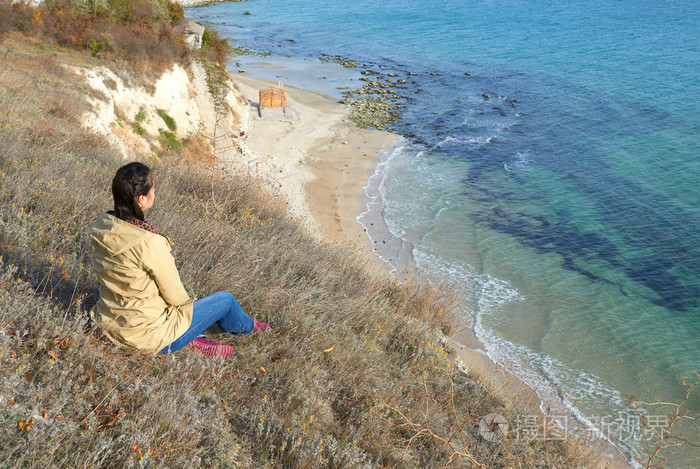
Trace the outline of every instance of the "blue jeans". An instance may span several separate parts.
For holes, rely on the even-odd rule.
[[[218,291],[195,301],[193,305],[193,312],[192,323],[186,332],[168,346],[161,350],[159,354],[174,352],[184,347],[216,322],[224,331],[239,335],[246,335],[253,331],[254,320],[243,311],[231,293],[223,291]]]

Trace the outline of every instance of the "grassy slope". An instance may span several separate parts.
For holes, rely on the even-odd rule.
[[[274,335],[241,338],[215,337],[235,346],[234,358],[221,363],[187,350],[161,358],[113,346],[91,328],[85,311],[95,300],[95,287],[90,268],[88,228],[98,214],[110,208],[109,184],[115,171],[123,162],[106,142],[80,128],[76,121],[85,108],[86,87],[62,63],[96,63],[101,59],[8,32],[0,41],[0,255],[0,371],[0,466],[48,467],[52,466],[229,467],[468,466],[472,459],[487,467],[570,467],[574,465],[562,444],[505,439],[490,443],[478,437],[478,421],[488,412],[509,412],[476,378],[462,374],[436,337],[447,326],[448,306],[439,293],[417,285],[401,285],[369,275],[348,251],[307,238],[264,189],[237,177],[218,178],[212,187],[210,170],[178,154],[165,154],[146,162],[154,167],[158,199],[149,219],[175,242],[174,252],[184,281],[197,297],[220,289],[233,291],[246,311],[277,326]]]

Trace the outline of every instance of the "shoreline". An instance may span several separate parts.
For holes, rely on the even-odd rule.
[[[289,102],[286,114],[276,108],[264,109],[261,116],[258,110],[258,90],[277,83],[244,74],[230,73],[233,81],[251,105],[251,122],[244,144],[253,156],[260,159],[260,173],[263,178],[272,178],[284,197],[291,215],[299,220],[312,235],[327,242],[345,244],[356,251],[372,270],[390,275],[387,263],[377,256],[364,227],[357,221],[365,211],[368,195],[365,191],[369,178],[376,173],[383,152],[401,139],[399,135],[377,130],[360,129],[347,119],[348,108],[330,96],[320,92],[285,86]],[[464,324],[445,339],[466,368],[480,376],[505,402],[531,415],[542,416],[544,404],[535,390],[487,356],[485,348],[475,335],[471,324]],[[573,434],[568,442],[591,461],[591,467],[610,468],[626,468],[631,466],[620,451],[603,441],[589,446]]]
[[[243,144],[253,157],[261,159],[258,167],[261,177],[271,179],[284,198],[291,215],[300,221],[312,236],[333,243],[348,244],[364,254],[363,259],[375,269],[386,270],[380,260],[372,255],[364,228],[355,219],[363,209],[360,199],[364,193],[363,187],[375,167],[374,163],[384,149],[390,147],[400,136],[388,132],[360,129],[347,119],[348,113],[347,106],[321,92],[285,86],[289,103],[285,114],[280,108],[265,108],[261,114],[258,108],[258,89],[277,84],[272,81],[241,74],[231,74],[234,82],[251,106],[251,120]]]

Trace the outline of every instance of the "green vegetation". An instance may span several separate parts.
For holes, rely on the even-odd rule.
[[[139,112],[135,114],[134,119],[134,123],[131,125],[135,133],[140,136],[145,136],[145,129],[139,124],[144,122],[146,118],[146,114],[144,110],[140,110]]]
[[[231,52],[231,56],[258,56],[263,57],[271,55],[271,52],[268,51],[255,49],[243,46],[238,46],[236,47],[232,47]]]
[[[176,136],[173,132],[169,132],[159,128],[159,136],[158,140],[161,145],[167,150],[179,150],[182,146],[182,141],[178,140]]]
[[[164,122],[170,131],[173,132],[176,130],[176,123],[174,119],[170,116],[163,110],[161,109],[157,109],[156,112],[161,118]]]
[[[3,0],[0,5],[0,37],[14,31],[20,31],[26,35],[52,42],[59,46],[80,50],[87,50],[107,60],[121,60],[142,71],[158,72],[172,63],[186,60],[189,52],[179,38],[175,25],[183,18],[182,9],[176,4],[171,4],[166,0],[46,0],[40,7],[32,7]]]
[[[159,136],[158,140],[162,147],[163,147],[167,150],[178,150],[182,147],[182,143],[175,134],[176,128],[176,121],[162,109],[157,109],[156,112],[161,118],[169,129],[169,132],[163,129],[159,129]]]
[[[226,97],[229,90],[230,77],[225,69],[211,62],[205,61],[200,62],[206,75],[207,87],[213,98],[217,113],[222,113],[230,111],[230,107],[226,101]]]
[[[202,38],[202,49],[210,53],[213,57],[216,63],[223,66],[225,64],[226,60],[231,54],[231,48],[226,39],[222,39],[216,31],[212,29],[210,25],[207,25]]]
[[[57,38],[54,23],[22,29],[21,16],[0,40],[0,257],[0,467],[432,467],[572,467],[581,463],[562,442],[519,439],[513,434],[488,442],[480,436],[478,423],[492,411],[514,418],[509,404],[498,399],[478,377],[461,372],[440,336],[451,328],[449,293],[368,273],[359,259],[349,250],[310,237],[287,216],[283,205],[261,185],[241,177],[220,175],[201,163],[208,155],[198,154],[195,161],[171,150],[151,161],[159,195],[148,219],[175,242],[174,253],[187,289],[202,295],[218,290],[232,291],[246,311],[277,326],[273,335],[235,338],[212,331],[212,338],[234,345],[234,357],[221,362],[187,349],[168,356],[153,356],[110,344],[91,325],[86,312],[96,302],[96,286],[90,268],[89,226],[100,213],[110,209],[108,188],[115,171],[125,160],[102,138],[80,127],[78,117],[87,109],[86,87],[59,59],[85,64],[97,61],[86,41],[81,54],[61,48],[40,48],[20,34]],[[115,55],[124,45],[113,38],[124,37],[111,18],[143,28],[145,37],[159,25],[169,32],[162,2],[61,2],[65,18],[80,19],[79,24],[109,24]],[[61,37],[90,37],[90,33],[67,23]],[[166,34],[160,47],[177,51],[176,39]],[[16,7],[2,0],[0,14],[13,13]],[[66,42],[60,45],[73,48],[82,42]],[[48,2],[46,8],[57,8],[58,2]]]
[[[399,111],[401,107],[389,101],[382,97],[375,97],[363,96],[358,98],[352,97],[348,97],[344,98],[343,102],[350,105],[351,109],[350,118],[359,128],[369,128],[373,127],[377,129],[388,130],[390,125],[396,121],[400,116]]]

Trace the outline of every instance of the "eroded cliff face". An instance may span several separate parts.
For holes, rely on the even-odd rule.
[[[174,139],[181,141],[195,135],[203,137],[216,152],[217,159],[232,159],[239,151],[240,141],[247,133],[250,117],[249,105],[241,93],[237,91],[230,79],[221,82],[220,73],[214,96],[206,67],[194,61],[187,69],[179,65],[174,65],[154,81],[145,83],[136,80],[124,71],[116,72],[106,67],[75,68],[79,75],[83,76],[99,97],[88,97],[92,109],[82,116],[82,124],[87,128],[106,137],[126,157],[140,157],[151,153]]]

